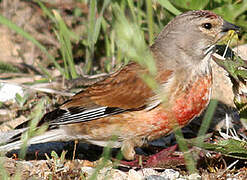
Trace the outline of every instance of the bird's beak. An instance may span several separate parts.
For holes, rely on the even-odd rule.
[[[241,27],[239,27],[224,20],[222,28],[222,32],[228,32],[230,30],[234,30],[235,32],[239,32],[240,28]]]

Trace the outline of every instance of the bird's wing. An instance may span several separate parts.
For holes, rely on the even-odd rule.
[[[124,67],[120,70],[110,75],[103,80],[96,83],[90,86],[85,90],[80,92],[74,96],[66,102],[59,108],[51,112],[46,114],[41,120],[39,125],[40,125],[46,122],[51,126],[53,126],[89,121],[108,116],[113,115],[127,111],[136,110],[144,108],[149,103],[148,100],[155,95],[152,90],[143,80],[139,75],[149,72],[143,68],[139,65],[135,63],[131,63]],[[171,71],[166,71],[157,75],[157,80],[166,81],[171,74]],[[22,128],[27,126],[23,124],[16,128]]]
[[[124,67],[119,71],[113,74],[112,74],[102,81],[98,82],[72,97],[69,101],[63,104],[62,108],[78,107],[87,106],[92,102],[100,106],[117,107],[123,109],[130,109],[142,107],[146,102],[147,98],[151,97],[154,94],[150,87],[144,82],[140,75],[149,72],[143,68],[139,65],[135,63],[130,63]]]

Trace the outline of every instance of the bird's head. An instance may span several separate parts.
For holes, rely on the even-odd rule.
[[[151,48],[159,57],[157,58],[170,61],[171,60],[175,60],[175,66],[178,64],[183,64],[187,65],[193,63],[200,62],[203,58],[208,53],[213,49],[212,47],[230,30],[239,30],[239,27],[232,24],[226,21],[221,17],[212,12],[205,10],[200,10],[198,11],[189,11],[182,14],[174,18],[161,32],[157,38],[154,44]]]

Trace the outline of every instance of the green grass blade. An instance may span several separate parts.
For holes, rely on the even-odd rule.
[[[56,61],[53,56],[51,56],[45,47],[34,38],[28,33],[26,32],[21,28],[16,25],[6,18],[4,16],[0,15],[0,23],[7,26],[9,28],[19,34],[25,38],[30,41],[38,47],[48,58],[55,66],[60,72],[62,74],[63,74],[63,70],[60,66]]]
[[[60,36],[58,37],[61,45],[61,49],[63,57],[64,64],[67,66],[65,67],[69,69],[66,71],[71,73],[70,74],[73,79],[77,78],[78,77],[77,74],[75,67],[72,51],[72,47],[70,37],[70,32],[67,27],[65,23],[62,18],[58,12],[54,10],[53,12],[56,20],[58,24],[57,28],[59,32],[58,35]],[[67,73],[66,77],[67,79],[71,77],[70,76],[68,78]],[[67,65],[68,63],[68,67]]]
[[[141,25],[142,19],[142,15],[141,4],[142,2],[141,1],[137,1],[137,21],[138,25]]]
[[[92,61],[94,57],[94,43],[93,39],[94,35],[95,27],[96,16],[95,18],[97,2],[96,0],[92,0],[90,1],[89,10],[89,24],[87,30],[87,37],[88,35],[87,42],[88,46],[86,50],[86,61],[84,69],[85,69],[86,73],[89,73],[91,71]]]
[[[66,53],[63,36],[61,35],[61,31],[59,32],[56,31],[58,30],[54,30],[54,34],[55,33],[57,38],[59,41],[60,47],[61,45],[60,50],[63,60],[64,64],[64,76],[66,79],[70,79],[69,72],[68,64],[66,58]]]
[[[184,151],[184,156],[186,167],[190,174],[195,173],[197,171],[196,168],[195,161],[190,153],[188,153],[189,149],[188,150],[188,145],[186,141],[183,136],[181,128],[179,128],[174,131],[174,132],[179,148],[183,153]]]
[[[37,63],[37,66],[40,68],[44,75],[46,75],[49,80],[52,80],[53,78],[47,69],[47,68],[44,67],[41,63]]]
[[[126,18],[124,14],[120,9],[120,8],[117,4],[113,4],[113,11],[116,18],[116,23],[114,29],[117,35],[116,43],[125,55],[130,59],[137,62],[145,67],[147,67],[153,76],[156,72],[156,65],[145,41],[143,32],[138,25],[134,23],[130,23]]]
[[[206,137],[203,135],[205,135],[209,127],[210,123],[212,119],[218,103],[218,101],[213,99],[213,100],[210,101],[208,108],[205,114],[201,125],[197,136],[198,136],[197,141],[197,145],[200,147],[204,139],[201,137]]]
[[[153,15],[152,4],[152,0],[146,0],[146,4],[147,16],[148,27],[149,39],[149,45],[151,45],[152,44],[154,39],[153,35],[154,33],[153,28],[154,30]]]
[[[87,43],[88,46],[86,52],[86,62],[85,67],[86,73],[90,72],[91,67],[92,65],[92,61],[94,57],[94,55],[95,45],[98,39],[102,23],[103,18],[103,14],[106,8],[107,8],[111,1],[109,0],[104,0],[103,6],[102,6],[99,17],[97,19],[96,16],[97,6],[97,2],[96,0],[92,0],[90,1],[89,20],[89,25],[87,29],[88,36]]]
[[[34,0],[34,2],[36,2],[40,7],[44,13],[45,14],[55,23],[56,23],[56,20],[48,8],[39,0]]]
[[[43,99],[40,100],[38,104],[37,104],[29,117],[31,119],[32,119],[29,123],[29,128],[27,131],[22,134],[21,139],[22,143],[21,148],[19,152],[19,158],[21,159],[25,159],[26,152],[28,147],[28,143],[29,139],[33,137],[41,134],[45,132],[48,127],[46,126],[48,125],[42,125],[41,127],[37,128],[39,121],[42,117],[43,116],[45,101],[44,97]]]
[[[3,62],[0,61],[0,73],[11,72],[15,73],[20,72],[19,69],[15,67],[11,64],[6,62],[7,63]]]
[[[108,6],[110,4],[110,0],[104,0],[103,6],[100,12],[100,14],[95,23],[94,31],[93,36],[93,41],[94,45],[95,45],[98,39],[100,30],[102,24],[103,18],[104,20],[103,15],[105,10]]]
[[[171,4],[169,0],[157,0],[162,6],[170,12],[174,14],[174,15],[178,15],[182,13],[182,12],[177,9]]]
[[[134,22],[137,22],[137,18],[135,14],[135,10],[133,0],[128,0],[128,5],[130,9],[132,16],[134,20]]]
[[[0,178],[3,180],[10,180],[10,176],[6,169],[5,170],[4,164],[7,162],[4,162],[4,158],[6,157],[0,157]],[[1,154],[1,156],[5,156],[3,155]]]

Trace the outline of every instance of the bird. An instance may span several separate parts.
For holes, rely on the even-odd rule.
[[[157,68],[157,73],[154,79],[159,84],[155,90],[146,84],[141,75],[149,72],[148,69],[135,62],[130,62],[126,65],[115,72],[105,75],[99,80],[91,84],[85,89],[79,92],[66,101],[58,108],[45,114],[39,122],[39,125],[48,124],[48,129],[44,134],[34,137],[29,140],[28,144],[34,144],[55,141],[62,141],[77,140],[104,147],[110,144],[112,148],[120,148],[124,158],[132,161],[135,157],[135,147],[141,147],[148,142],[169,134],[176,128],[180,128],[188,124],[191,120],[200,115],[202,111],[206,108],[210,100],[213,78],[210,63],[212,53],[214,53],[217,42],[225,36],[229,30],[238,31],[239,27],[226,21],[220,16],[208,10],[193,10],[181,14],[177,16],[166,25],[149,48]],[[15,136],[9,138],[8,143],[0,147],[0,151],[5,149],[10,150],[21,146],[20,140]],[[28,129],[26,122],[16,127],[20,134]]]

